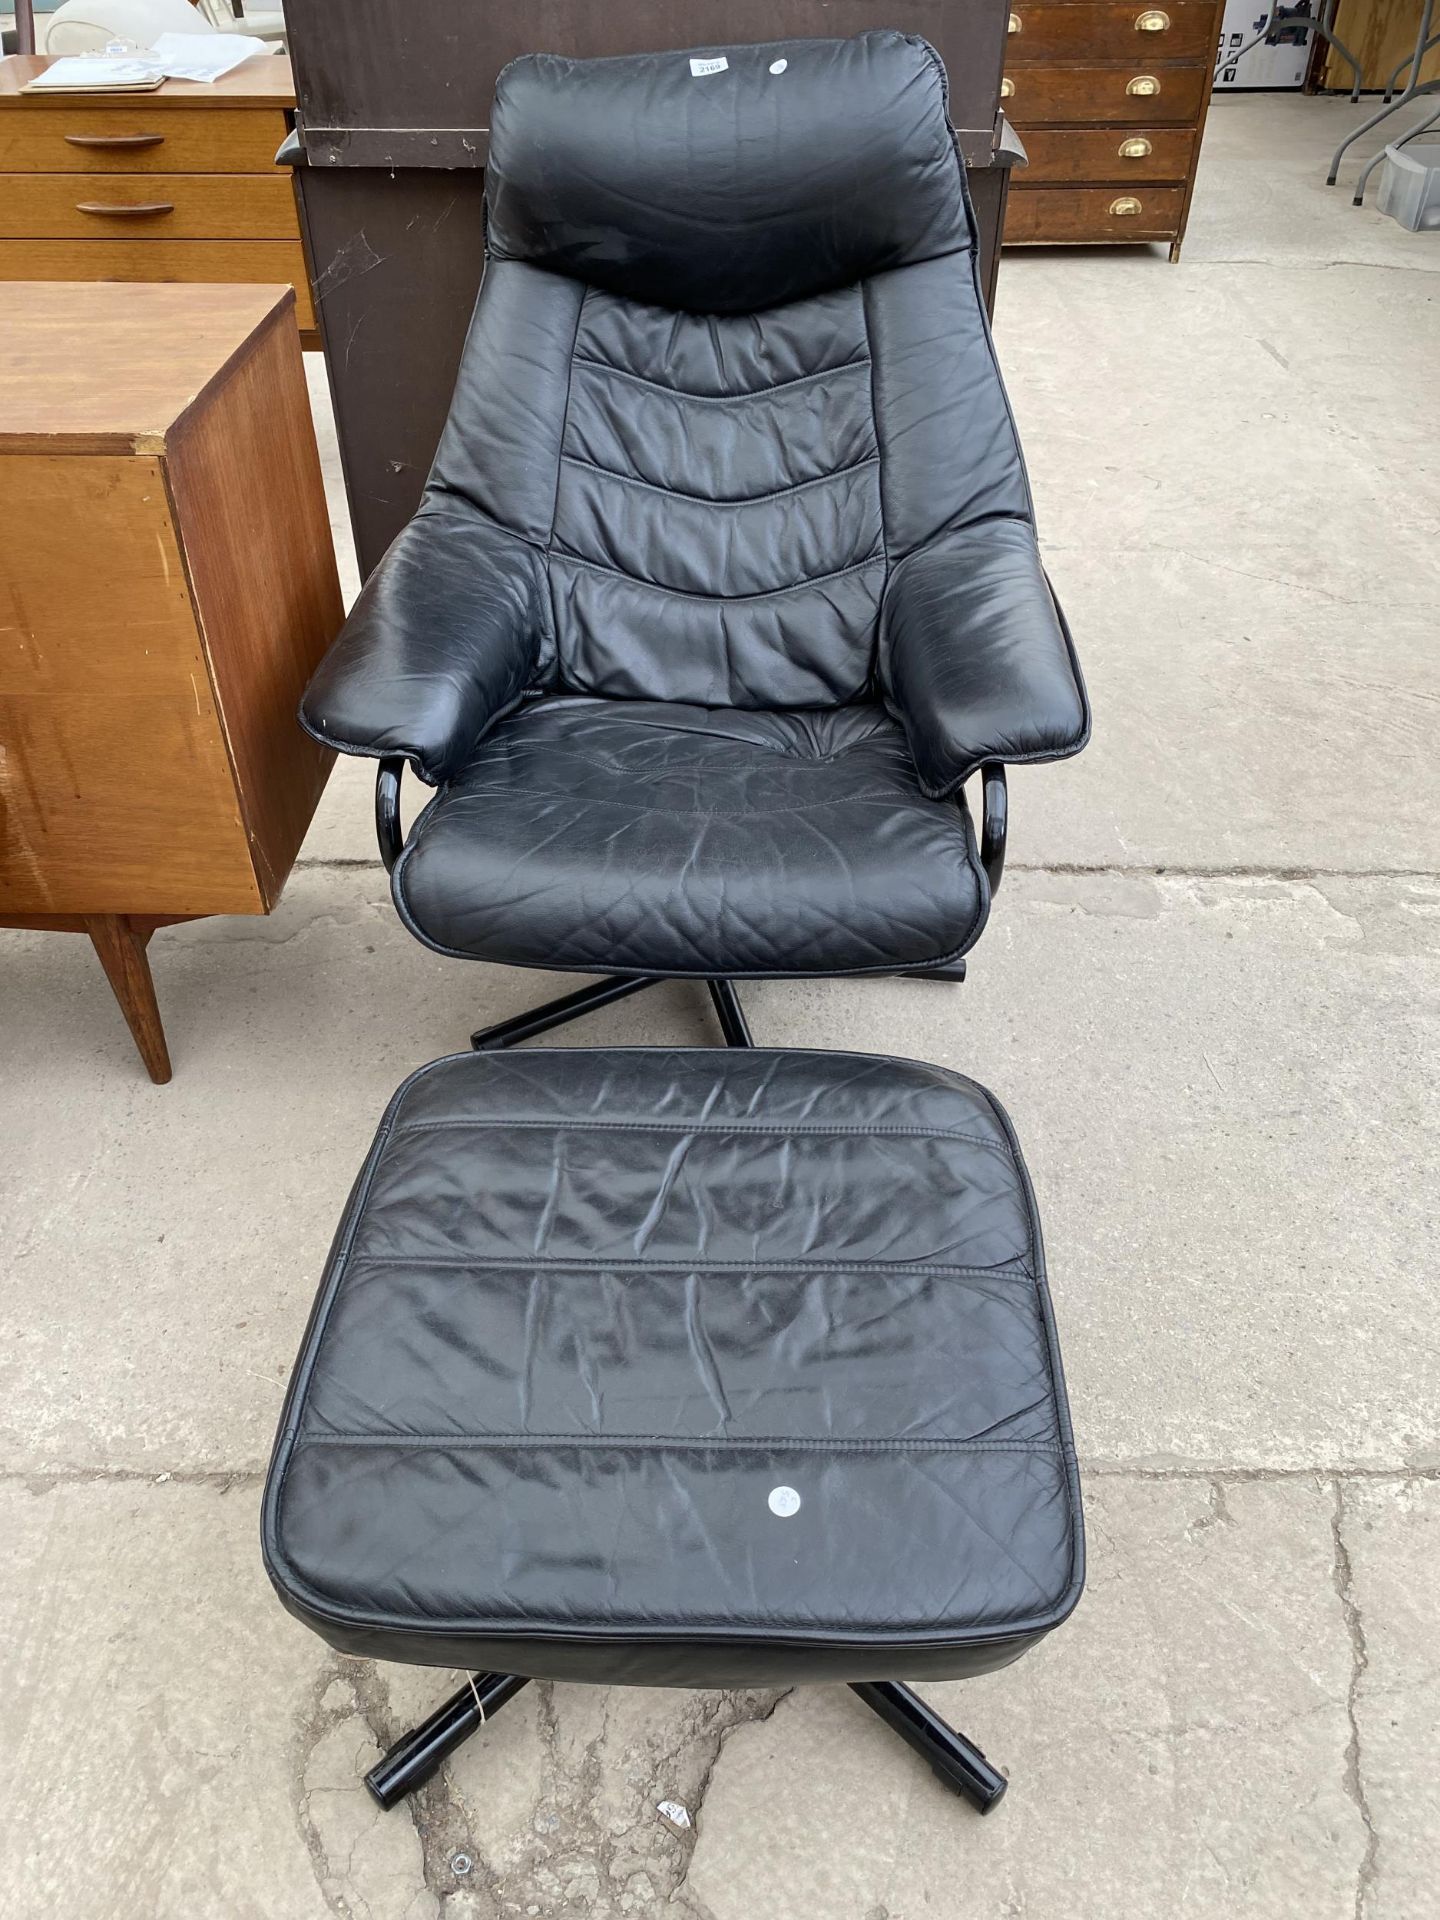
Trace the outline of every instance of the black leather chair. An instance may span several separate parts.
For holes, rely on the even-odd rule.
[[[955,978],[983,928],[1004,857],[1005,765],[1072,755],[1088,738],[1088,707],[1071,643],[1038,557],[1030,491],[977,286],[975,233],[938,58],[922,40],[878,31],[858,37],[589,61],[534,55],[513,63],[497,85],[489,158],[487,266],[447,425],[420,510],[386,555],[304,698],[303,722],[318,740],[381,759],[377,823],[401,918],[431,948],[478,960],[606,976],[596,985],[475,1037],[476,1046],[502,1046],[667,975],[706,978],[730,1036],[743,1030],[736,978],[913,972]],[[402,846],[397,798],[405,762],[438,791]],[[978,846],[963,787],[983,775],[983,841]]]

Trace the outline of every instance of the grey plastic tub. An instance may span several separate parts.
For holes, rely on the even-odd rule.
[[[1411,231],[1440,230],[1440,133],[1435,138],[1402,145],[1387,145],[1381,173],[1378,200],[1379,210],[1395,219],[1401,226]]]

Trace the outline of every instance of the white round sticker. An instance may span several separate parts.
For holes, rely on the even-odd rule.
[[[768,70],[773,75],[780,75],[786,70],[788,63],[786,59],[780,58],[771,63]]]
[[[773,1489],[768,1498],[768,1505],[772,1513],[779,1517],[791,1517],[798,1511],[802,1503],[800,1494],[792,1487],[781,1485]]]

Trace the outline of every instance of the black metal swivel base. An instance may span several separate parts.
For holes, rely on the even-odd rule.
[[[494,1051],[510,1048],[650,987],[661,984],[663,976],[607,977],[511,1018],[472,1033],[470,1046],[477,1051]],[[706,983],[728,1047],[753,1047],[754,1043],[733,981],[713,978]],[[964,981],[967,963],[962,959],[945,966],[915,970],[913,977],[951,982]]]
[[[529,1683],[525,1677],[483,1672],[443,1703],[423,1724],[400,1738],[365,1776],[365,1785],[378,1804],[387,1811],[432,1777],[455,1750]],[[922,1757],[946,1786],[963,1796],[982,1814],[989,1812],[1003,1796],[1009,1783],[982,1752],[930,1709],[908,1686],[895,1681],[852,1683],[852,1690]]]
[[[982,1815],[992,1810],[1007,1791],[1008,1778],[991,1764],[980,1749],[941,1718],[903,1682],[851,1682],[852,1690],[922,1757],[945,1785],[965,1797]]]
[[[607,977],[506,1021],[476,1031],[471,1037],[471,1048],[478,1051],[504,1050],[645,989],[661,984],[663,976]],[[728,1047],[752,1047],[754,1043],[732,981],[717,978],[706,983]]]
[[[399,1738],[364,1777],[366,1787],[382,1809],[389,1810],[435,1775],[451,1754],[529,1683],[529,1678],[483,1671],[448,1699],[419,1726]]]

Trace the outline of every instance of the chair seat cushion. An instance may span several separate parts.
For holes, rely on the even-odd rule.
[[[1033,1201],[1008,1120],[985,1089],[937,1066],[842,1053],[635,1049],[465,1055],[422,1068],[393,1099],[344,1217],[293,1381],[266,1493],[266,1562],[285,1604],[339,1649],[378,1658],[601,1682],[700,1686],[963,1675],[1006,1663],[1066,1616],[1083,1573],[1078,1486]]]
[[[458,777],[426,808],[394,873],[395,900],[412,931],[439,950],[496,962],[574,971],[749,976],[886,971],[945,963],[966,951],[983,928],[990,897],[964,802],[930,800],[921,792],[901,730],[875,705],[777,713],[561,696],[523,707],[484,738]]]

